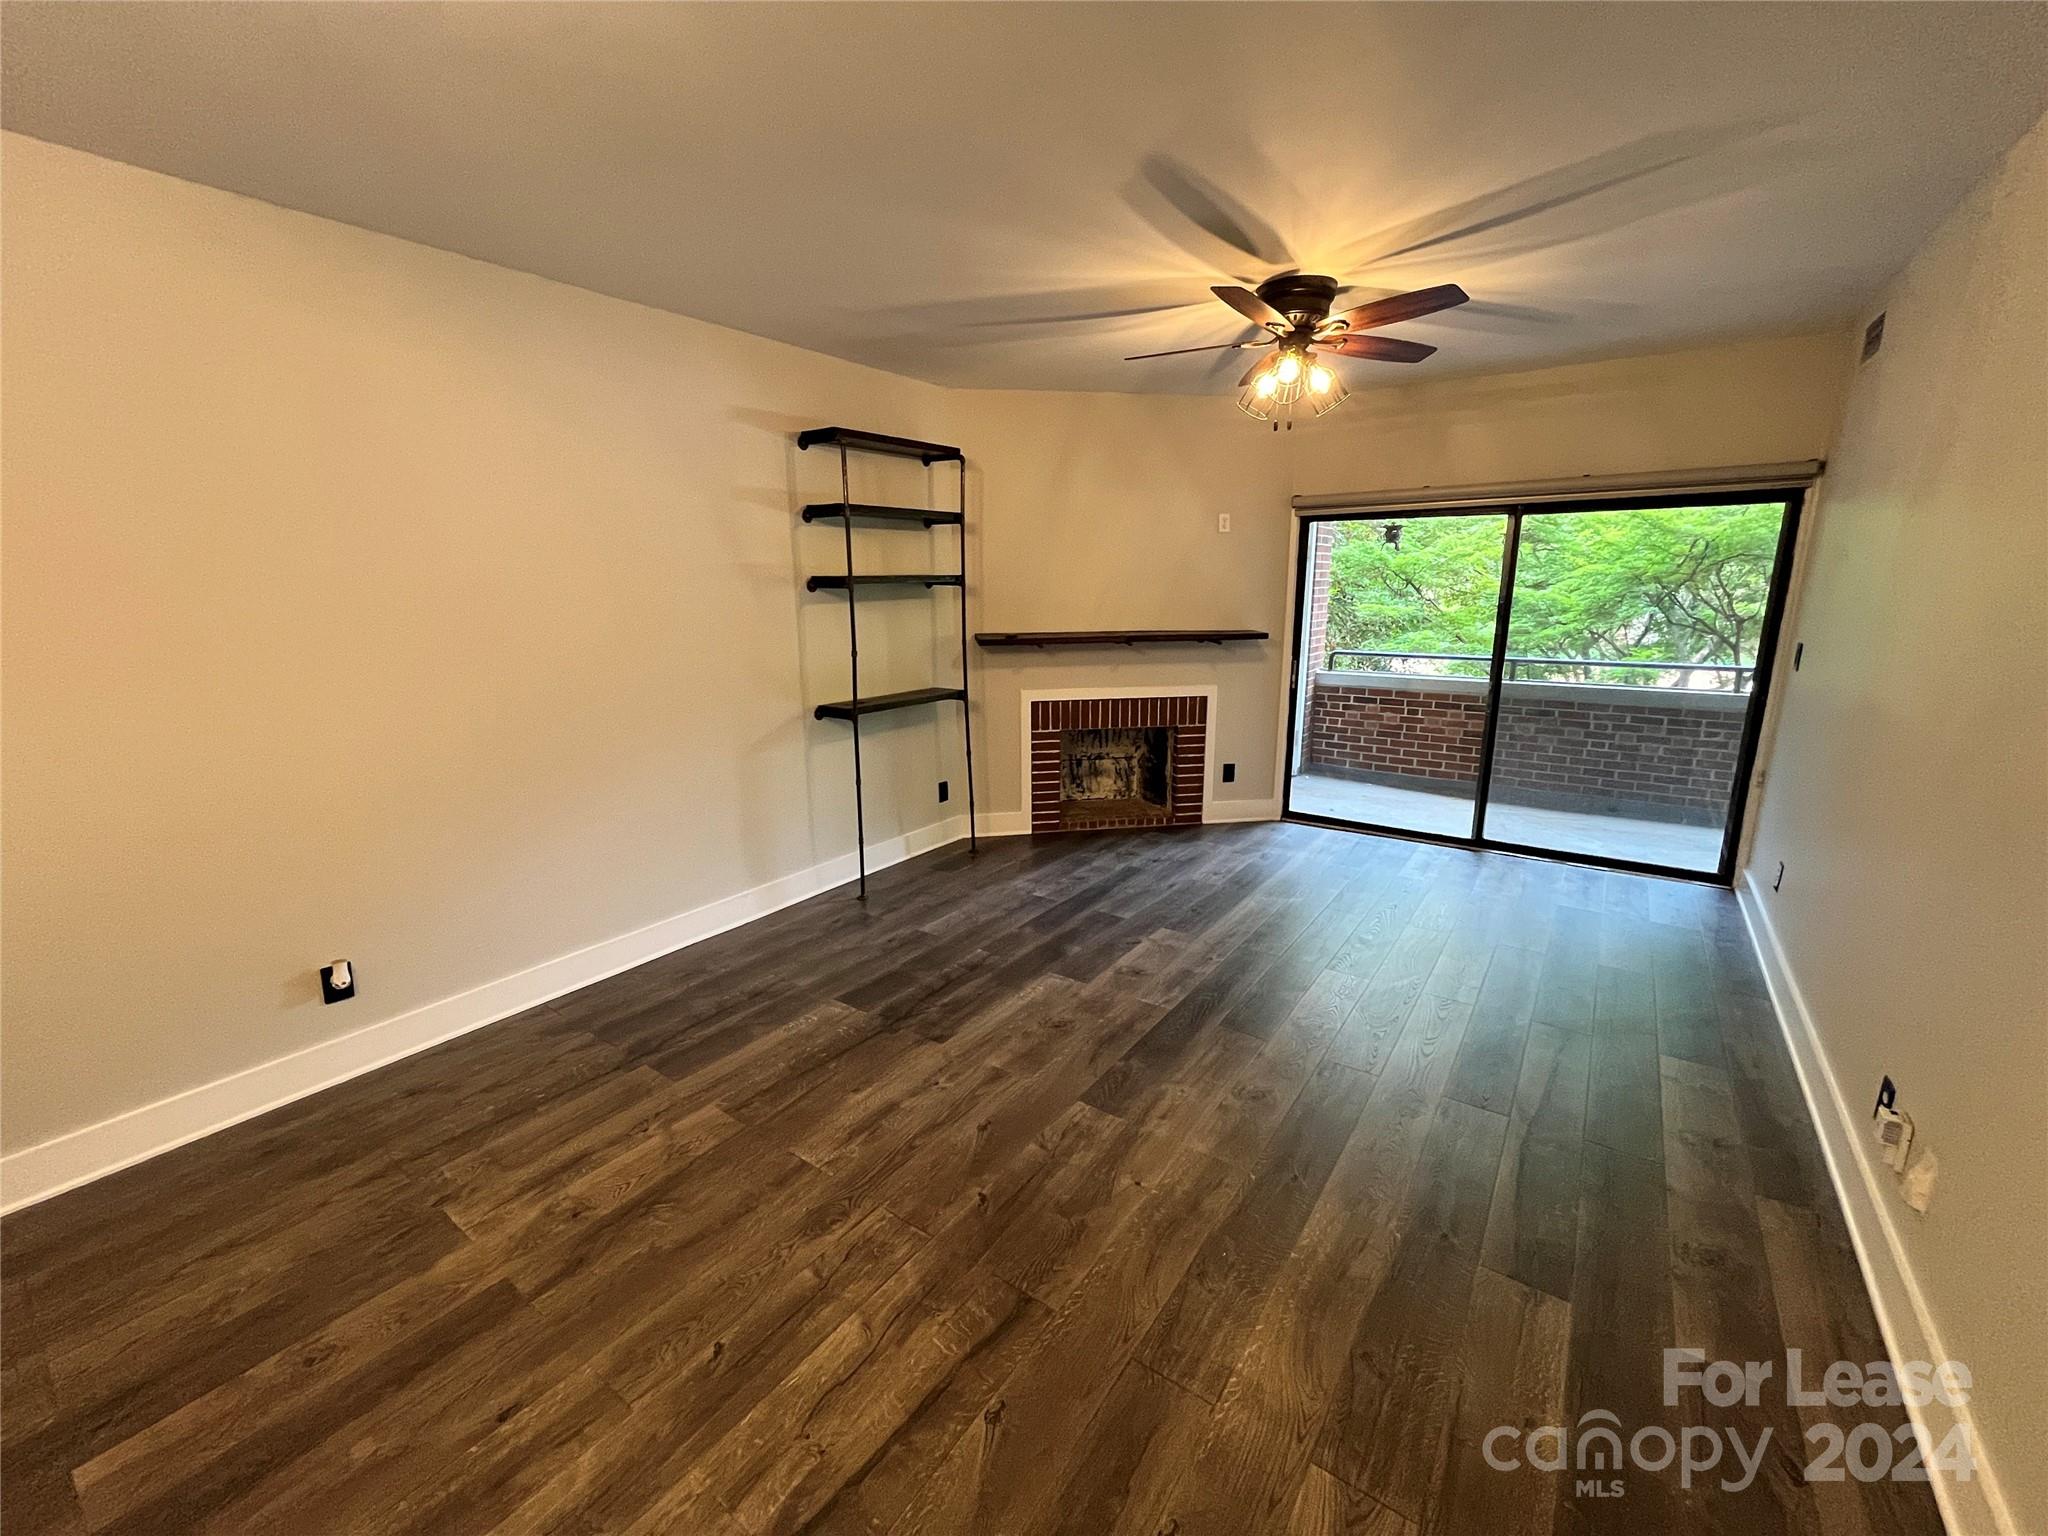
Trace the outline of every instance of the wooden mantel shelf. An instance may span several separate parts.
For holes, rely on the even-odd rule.
[[[1218,644],[1269,639],[1268,632],[1247,629],[1170,630],[1161,629],[977,633],[975,637],[978,644],[986,648],[1059,647],[1158,644]]]

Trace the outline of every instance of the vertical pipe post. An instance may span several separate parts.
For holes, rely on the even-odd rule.
[[[841,480],[847,611],[849,623],[850,679],[852,705],[851,724],[854,768],[858,880],[857,900],[865,901],[866,887],[860,709],[861,695],[859,677],[858,642],[852,532],[853,524],[848,449],[843,440],[838,444]]]
[[[968,624],[966,543],[967,539],[966,502],[966,463],[963,455],[959,461],[958,508],[961,520],[957,526],[959,586],[959,609],[962,680],[962,719],[968,806],[970,825],[970,855],[978,852],[971,728],[971,693],[969,681],[969,628]]]

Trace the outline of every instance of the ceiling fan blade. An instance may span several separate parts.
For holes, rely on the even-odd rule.
[[[1331,317],[1324,325],[1334,329],[1341,325],[1347,331],[1353,333],[1408,320],[1466,303],[1470,296],[1457,284],[1445,284],[1373,301]]]
[[[1128,355],[1124,361],[1139,360],[1215,350],[1238,349],[1269,344],[1265,341],[1246,341],[1175,349],[1145,354]]]
[[[1373,335],[1350,335],[1321,340],[1314,344],[1318,349],[1346,356],[1394,362],[1413,363],[1427,358],[1438,349],[1433,346],[1400,339]]]
[[[1217,297],[1254,323],[1277,333],[1284,333],[1291,327],[1288,319],[1249,289],[1233,285],[1218,285],[1211,289]]]

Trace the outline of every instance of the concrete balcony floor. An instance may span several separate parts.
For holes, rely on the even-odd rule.
[[[1711,872],[1719,866],[1722,837],[1721,828],[1495,803],[1488,808],[1488,838],[1560,852],[1630,860],[1690,871]],[[1471,789],[1438,793],[1370,783],[1307,772],[1294,776],[1289,804],[1294,812],[1391,828],[1463,837],[1471,834]]]

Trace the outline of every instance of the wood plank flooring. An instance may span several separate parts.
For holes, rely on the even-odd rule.
[[[0,1229],[0,1515],[8,1532],[425,1532],[1176,1536],[1939,1531],[1926,1486],[1803,1483],[1803,1422],[1786,1409],[1663,1405],[1662,1349],[1695,1344],[1714,1359],[1883,1358],[1875,1321],[1731,897],[1711,889],[1280,823],[955,846],[876,876],[866,907],[834,892],[9,1218]],[[1625,1423],[1774,1429],[1780,1450],[1743,1495],[1682,1488],[1676,1472],[1629,1472],[1621,1497],[1592,1497],[1565,1475],[1485,1464],[1489,1429],[1564,1422],[1600,1407]]]

